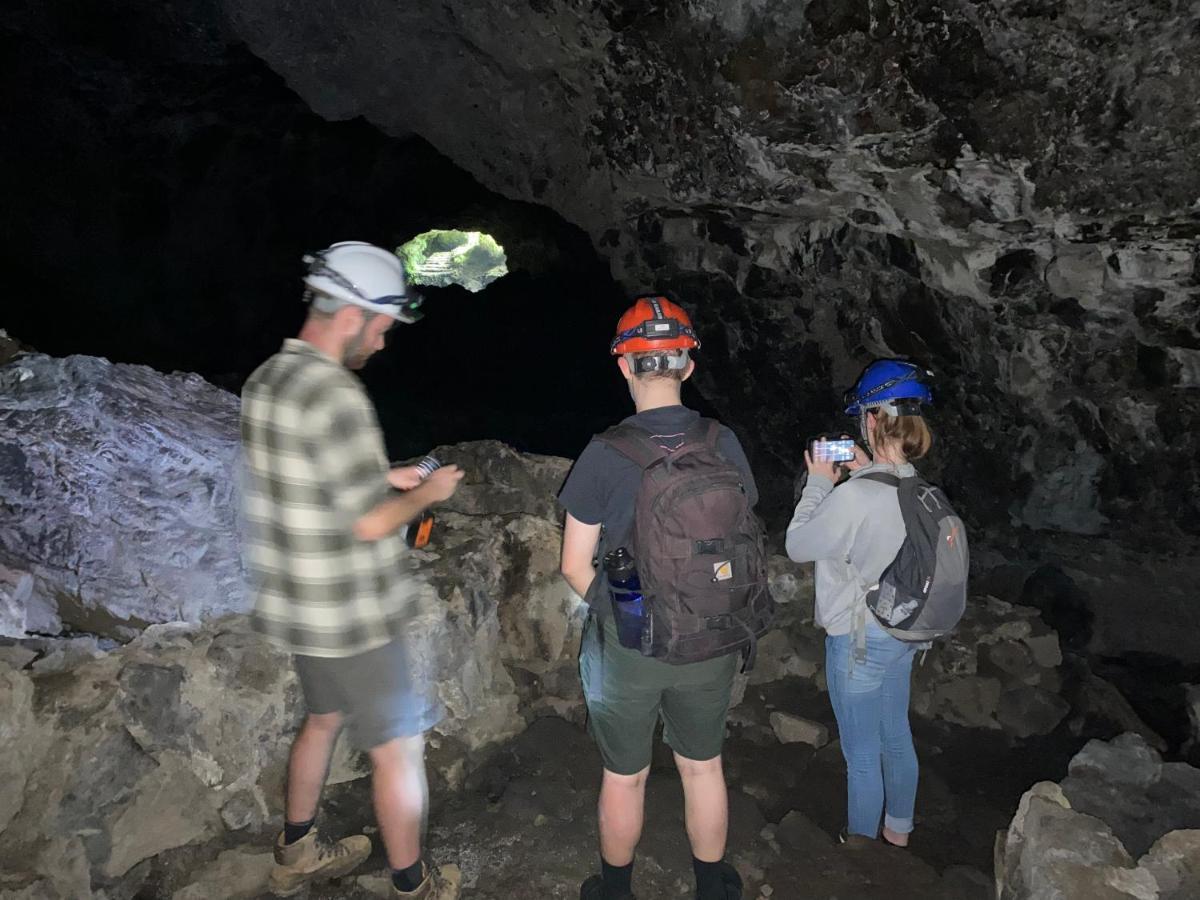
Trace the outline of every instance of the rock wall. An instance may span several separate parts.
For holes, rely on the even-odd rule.
[[[302,712],[300,692],[288,659],[252,633],[244,617],[233,615],[206,622],[153,625],[125,647],[90,641],[31,638],[9,644],[0,658],[0,773],[8,786],[0,803],[0,888],[31,890],[36,897],[130,896],[149,872],[148,860],[169,849],[269,831],[280,815],[287,750]],[[557,574],[560,531],[553,496],[569,465],[566,460],[522,456],[499,443],[485,442],[437,449],[441,458],[462,464],[471,475],[452,502],[438,511],[431,549],[419,552],[419,574],[409,638],[412,668],[428,687],[431,722],[440,715],[431,739],[430,762],[443,784],[455,789],[483,756],[541,714],[581,719],[582,702],[574,664],[583,616],[582,604]],[[333,781],[363,776],[364,763],[342,742]],[[223,546],[210,541],[213,556]]]
[[[235,497],[238,474],[238,399],[194,375],[165,376],[146,367],[118,365],[93,357],[58,359],[26,352],[0,368],[0,508],[0,563],[31,577],[25,600],[23,618],[0,611],[0,634],[55,633],[68,629],[129,639],[148,623],[195,620],[245,608]]]
[[[765,476],[784,485],[799,465],[801,437],[834,425],[836,398],[874,354],[911,354],[931,364],[940,375],[938,424],[946,440],[935,466],[980,521],[1093,534],[1130,519],[1196,532],[1200,508],[1200,338],[1196,210],[1200,182],[1189,151],[1200,139],[1196,6],[1177,2],[960,3],[955,0],[640,3],[555,1],[521,4],[360,2],[331,20],[319,8],[293,0],[223,0],[229,23],[319,114],[332,120],[363,116],[391,134],[418,132],[493,189],[550,206],[586,229],[629,289],[672,288],[698,313],[705,341],[699,378],[705,394],[739,429]]]
[[[1180,900],[1200,896],[1200,770],[1182,763],[1166,763],[1136,735],[1124,735],[1110,742],[1090,741],[1071,762],[1068,776],[1060,785],[1042,781],[1025,794],[1009,829],[998,837],[996,852],[997,897],[1001,900],[1128,900]]]

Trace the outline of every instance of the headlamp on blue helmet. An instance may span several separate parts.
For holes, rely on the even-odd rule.
[[[864,371],[854,386],[844,396],[845,414],[858,417],[873,409],[882,409],[893,416],[921,415],[921,405],[932,403],[932,392],[928,383],[933,377],[933,373],[912,363],[894,359],[886,359],[873,362]]]

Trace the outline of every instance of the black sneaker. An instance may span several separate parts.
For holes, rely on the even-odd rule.
[[[721,885],[716,891],[712,891],[707,895],[702,895],[697,887],[696,900],[742,900],[742,891],[743,885],[740,875],[734,867],[723,860],[720,864],[720,873]]]
[[[592,875],[582,883],[580,891],[580,900],[637,900],[632,893],[625,893],[614,895],[606,893],[602,875]]]

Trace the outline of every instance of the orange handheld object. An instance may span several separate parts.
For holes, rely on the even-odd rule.
[[[431,514],[426,513],[418,520],[410,524],[406,535],[408,546],[418,549],[423,548],[429,544],[434,520]]]

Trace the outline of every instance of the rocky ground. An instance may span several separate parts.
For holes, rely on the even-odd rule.
[[[992,849],[997,829],[1003,829],[1016,809],[1013,800],[1036,773],[1063,772],[1070,752],[1061,739],[1038,746],[1025,764],[1014,766],[1008,742],[954,726],[921,726],[918,741],[924,762],[919,832],[910,853],[881,846],[852,851],[835,844],[839,810],[844,808],[844,770],[836,741],[819,749],[802,743],[785,744],[756,732],[753,722],[785,708],[832,725],[826,698],[796,678],[767,688],[751,688],[731,728],[726,757],[731,799],[730,857],[746,880],[748,897],[876,898],[886,889],[890,897],[977,900],[990,896]],[[600,761],[592,743],[581,726],[548,716],[496,752],[457,793],[436,790],[430,835],[431,855],[439,864],[456,863],[462,871],[463,896],[490,900],[504,898],[575,898],[579,884],[596,866],[595,803]],[[644,898],[687,896],[692,888],[679,782],[665,746],[660,744],[647,790],[647,818],[636,867],[635,890]],[[330,791],[325,822],[330,830],[374,832],[366,782],[354,782]],[[265,845],[233,847],[226,841],[204,848],[191,848],[173,864],[164,860],[148,881],[158,896],[173,896],[196,875],[183,872],[200,854],[215,856],[219,848],[257,855],[256,877],[269,859]],[[385,861],[377,850],[361,875],[311,892],[314,898],[371,897]],[[241,896],[258,897],[249,882]]]

